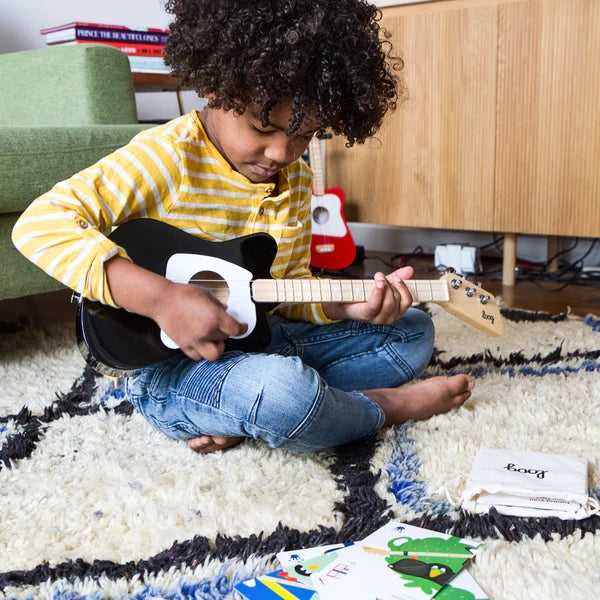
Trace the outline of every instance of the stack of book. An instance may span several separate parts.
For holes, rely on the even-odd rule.
[[[163,62],[163,50],[169,31],[164,29],[154,28],[131,28],[120,25],[79,22],[78,21],[47,28],[40,31],[47,45],[57,45],[87,43],[104,44],[116,47],[125,53],[129,60],[132,72],[161,73],[170,73],[170,68]]]

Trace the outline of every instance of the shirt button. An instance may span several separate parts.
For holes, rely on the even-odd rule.
[[[265,209],[264,211],[264,207],[260,207],[258,211],[258,213],[260,216],[264,215]]]
[[[80,227],[83,229],[87,228],[89,224],[88,223],[88,222],[83,219],[79,219],[78,222],[79,227]]]

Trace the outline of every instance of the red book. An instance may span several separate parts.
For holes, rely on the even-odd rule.
[[[163,45],[155,44],[144,44],[108,41],[91,41],[78,39],[68,42],[53,44],[57,46],[63,45],[78,44],[87,44],[91,43],[114,46],[129,56],[152,56],[163,57]]]

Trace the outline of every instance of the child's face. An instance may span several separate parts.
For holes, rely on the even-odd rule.
[[[306,149],[316,130],[316,126],[313,118],[305,119],[297,133],[291,136],[287,135],[291,113],[291,104],[283,103],[275,106],[270,112],[268,127],[263,127],[260,117],[260,110],[256,107],[250,107],[241,115],[218,109],[209,109],[200,113],[209,138],[233,168],[254,183],[259,183],[273,180],[277,172],[300,157]]]

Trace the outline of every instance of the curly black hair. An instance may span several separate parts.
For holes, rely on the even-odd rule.
[[[378,130],[388,109],[395,109],[402,89],[399,78],[402,60],[391,55],[392,48],[379,24],[381,13],[376,7],[362,0],[167,0],[166,9],[175,16],[165,48],[165,60],[181,83],[192,88],[202,97],[209,97],[209,107],[242,112],[252,104],[262,108],[261,118],[266,127],[271,108],[280,102],[292,100],[292,114],[288,134],[295,133],[308,113],[316,115],[319,136],[327,129],[345,137],[349,146],[363,142]]]

